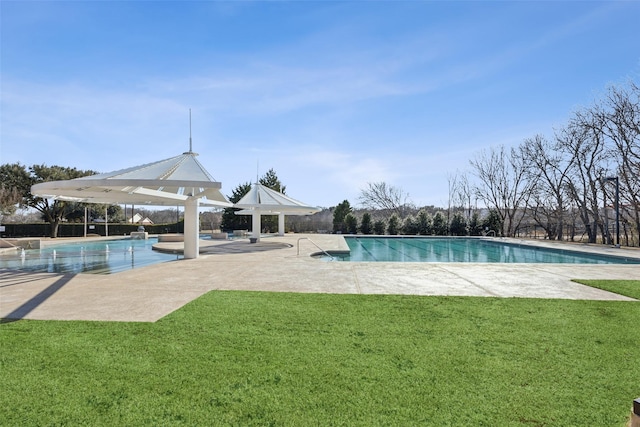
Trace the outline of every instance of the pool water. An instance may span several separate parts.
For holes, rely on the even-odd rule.
[[[140,240],[132,239],[85,242],[71,243],[50,246],[40,249],[31,249],[10,254],[0,255],[0,269],[9,269],[35,272],[111,274],[139,267],[179,259],[183,255],[161,253],[153,250],[152,245],[157,243],[157,239]]]
[[[640,259],[601,255],[558,249],[544,248],[493,240],[473,238],[399,237],[344,237],[350,249],[350,254],[333,254],[334,259],[341,261],[380,262],[421,262],[444,263],[452,262],[473,263],[563,263],[586,264],[640,264]]]

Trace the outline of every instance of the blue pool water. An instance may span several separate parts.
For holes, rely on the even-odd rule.
[[[10,269],[35,272],[111,274],[147,265],[179,259],[183,255],[161,253],[152,250],[152,245],[156,243],[158,239],[139,240],[122,239],[118,240],[71,243],[50,246],[40,249],[31,249],[10,254],[0,255],[0,269]]]
[[[440,263],[455,262],[478,263],[564,263],[587,264],[640,264],[640,259],[591,254],[582,252],[538,247],[509,243],[503,241],[472,238],[445,238],[427,237],[423,238],[409,237],[344,237],[350,249],[350,254],[333,254],[334,258],[339,261],[384,262],[425,262]]]

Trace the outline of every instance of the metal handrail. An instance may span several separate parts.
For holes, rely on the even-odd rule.
[[[322,252],[333,260],[336,258],[323,249],[308,237],[302,237],[297,239],[297,256],[299,256],[300,250],[300,241],[303,240],[307,240],[309,241]]]

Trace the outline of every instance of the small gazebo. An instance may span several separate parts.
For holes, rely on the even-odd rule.
[[[285,215],[311,215],[321,211],[320,208],[309,206],[301,202],[265,186],[259,183],[255,183],[247,194],[233,206],[242,210],[235,212],[236,215],[252,215],[252,237],[256,242],[260,240],[261,220],[261,215],[278,215],[278,234],[283,237],[284,233]]]
[[[40,197],[89,203],[108,204],[132,204],[158,206],[184,206],[184,258],[197,258],[199,251],[199,214],[198,210],[199,206],[229,207],[233,206],[220,191],[221,183],[216,181],[196,159],[197,154],[190,150],[183,154],[159,161],[112,172],[69,180],[44,182],[32,186],[31,190],[32,194]]]

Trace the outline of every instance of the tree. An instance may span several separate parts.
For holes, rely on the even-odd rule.
[[[245,215],[236,215],[235,212],[241,209],[230,207],[223,210],[221,222],[220,226],[222,230],[228,231],[235,230],[251,230],[251,216]],[[237,186],[228,197],[231,203],[238,203],[251,189],[252,185],[248,182],[246,182]]]
[[[455,212],[452,217],[449,229],[450,235],[455,236],[466,236],[468,232],[467,223],[465,218],[461,212]]]
[[[259,183],[264,186],[280,193],[286,194],[286,186],[283,185],[277,176],[276,172],[272,169],[270,169],[259,179]]]
[[[440,236],[447,236],[449,228],[447,223],[446,218],[442,211],[437,211],[433,218],[433,234]]]
[[[375,183],[367,183],[367,188],[361,190],[361,194],[359,197],[360,204],[367,209],[374,209],[386,210],[397,214],[400,218],[404,218],[407,209],[411,204],[409,198],[409,194],[404,192],[401,188],[389,185],[384,182],[377,182]]]
[[[532,138],[526,139],[520,147],[522,156],[526,163],[526,172],[531,183],[531,198],[529,202],[530,211],[535,222],[545,230],[549,239],[563,240],[564,220],[567,214],[568,200],[566,189],[569,182],[569,173],[574,159],[564,153],[560,144],[551,142],[539,134]]]
[[[409,235],[417,235],[419,232],[417,221],[413,215],[407,215],[402,223],[402,227],[401,228],[402,234]]]
[[[502,222],[502,218],[498,211],[492,208],[482,222],[482,226],[484,230],[484,234],[487,235],[501,236],[501,231],[503,228]]]
[[[276,191],[280,193],[285,194],[286,186],[283,185],[277,176],[276,172],[271,168],[259,179],[259,183],[264,186],[272,190]],[[266,215],[261,218],[261,225],[264,230],[270,231],[274,231],[278,229],[278,215]]]
[[[474,191],[469,181],[468,173],[457,171],[455,175],[449,177],[449,208],[452,208],[457,211],[465,211],[466,218],[470,220],[472,213],[472,199],[474,195]]]
[[[345,218],[345,220],[346,230],[348,234],[357,234],[358,228],[358,224],[357,219],[353,213],[348,213]]]
[[[390,235],[395,235],[399,234],[400,228],[400,221],[397,215],[395,213],[390,216],[390,217],[388,221],[387,228],[387,233]]]
[[[29,191],[27,199],[27,204],[42,213],[44,220],[51,224],[50,237],[54,238],[57,237],[59,224],[66,214],[70,209],[69,202],[59,200],[55,200],[51,203],[49,199],[33,196]],[[56,166],[48,166],[44,165],[34,165],[30,167],[30,171],[34,179],[34,183],[64,180],[68,180],[96,174],[97,172],[89,170],[85,171],[79,170],[75,168]]]
[[[621,211],[627,215],[622,215],[622,219],[627,216],[633,220],[639,244],[640,242],[640,87],[631,81],[628,88],[620,87],[610,87],[606,99],[606,108],[602,113],[604,117],[604,132],[613,143],[617,168],[616,174],[619,178],[621,206]]]
[[[363,214],[360,225],[360,230],[362,234],[369,235],[373,233],[371,214],[367,212]]]
[[[433,219],[431,215],[423,208],[419,211],[416,219],[417,225],[418,234],[423,235],[429,235],[433,233],[432,225]]]
[[[375,236],[376,235],[384,235],[385,233],[386,225],[384,220],[376,220],[374,223],[373,228]]]
[[[38,183],[51,181],[68,180],[90,175],[96,174],[96,172],[89,170],[84,171],[74,168],[58,166],[34,165],[30,166],[28,172],[25,166],[15,162],[15,164],[2,165],[0,172],[3,184],[10,185],[19,192],[21,199],[18,204],[23,206],[27,206],[35,209],[42,214],[42,219],[51,224],[50,237],[54,238],[57,237],[59,224],[69,211],[69,208],[74,205],[74,202],[68,202],[61,200],[48,199],[35,196],[31,193],[31,186]]]
[[[89,217],[94,219],[101,218],[106,220],[111,223],[115,223],[124,222],[126,219],[122,207],[116,204],[111,205],[71,202],[67,202],[67,211],[65,218],[70,222],[83,222],[85,217],[85,208],[88,209]],[[105,205],[106,207],[106,219],[105,216]]]
[[[585,228],[589,243],[596,243],[598,234],[598,227],[602,227],[599,203],[602,193],[602,184],[601,179],[605,174],[606,170],[605,166],[608,155],[600,117],[591,110],[584,110],[576,113],[569,123],[556,136],[561,148],[572,155],[571,167],[569,171],[570,178],[566,188],[570,198],[577,208],[579,216]]]
[[[526,164],[519,151],[512,147],[508,152],[504,146],[498,146],[487,151],[483,150],[477,157],[470,162],[480,183],[476,190],[478,197],[485,202],[486,206],[494,210],[501,216],[503,229],[500,234],[508,236],[514,236],[524,216],[528,199],[531,193],[532,182],[528,180]]]
[[[469,224],[468,231],[470,236],[481,236],[482,234],[483,228],[482,223],[480,220],[478,212],[474,212],[471,217]]]
[[[33,180],[29,173],[27,172],[26,167],[18,163],[12,164],[4,164],[0,166],[0,214],[5,215],[15,214],[16,208],[25,204],[25,196],[29,193]]]
[[[352,213],[352,209],[348,200],[344,200],[344,201],[336,206],[334,210],[333,217],[333,229],[334,233],[347,233],[347,226],[345,220],[348,214]]]

